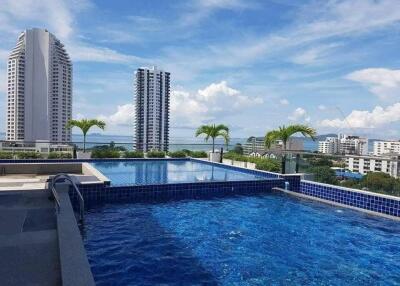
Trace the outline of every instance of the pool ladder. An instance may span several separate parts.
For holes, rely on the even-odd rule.
[[[61,209],[59,196],[55,187],[57,182],[62,180],[63,182],[68,181],[72,186],[78,197],[79,203],[79,220],[83,222],[84,214],[84,199],[76,184],[70,175],[62,173],[56,175],[51,179],[49,187],[50,191],[51,191],[57,206],[57,210],[59,213]]]

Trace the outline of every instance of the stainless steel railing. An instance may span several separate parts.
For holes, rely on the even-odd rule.
[[[70,175],[62,173],[55,175],[52,179],[49,187],[54,197],[56,204],[58,213],[59,212],[61,211],[59,196],[55,187],[55,185],[59,180],[67,181],[71,184],[78,197],[79,203],[79,220],[82,221],[84,217],[84,199],[76,184],[73,180]]]

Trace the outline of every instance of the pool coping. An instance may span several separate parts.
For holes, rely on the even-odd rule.
[[[277,188],[273,188],[273,190],[281,191],[281,192],[297,197],[302,198],[313,201],[316,201],[334,206],[336,206],[362,212],[370,215],[375,216],[381,217],[393,220],[398,221],[400,222],[400,217],[390,215],[382,213],[369,210],[368,209],[360,208],[332,201],[316,197],[293,191],[287,190],[281,188],[275,187]]]
[[[69,286],[94,286],[95,284],[93,276],[87,256],[86,250],[83,244],[83,240],[77,224],[77,221],[73,210],[68,192],[69,186],[65,184],[57,184],[57,191],[59,195],[60,203],[60,210],[57,214],[57,227],[59,250],[59,254],[61,273],[62,285]]]

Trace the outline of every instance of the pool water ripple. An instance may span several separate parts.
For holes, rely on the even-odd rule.
[[[192,200],[172,202],[161,204],[128,204],[104,205],[88,211],[84,240],[97,285],[155,285],[159,284],[174,285],[301,285],[400,285],[400,226],[398,222],[372,216],[346,209],[340,209],[323,204],[276,194],[252,195],[210,200]]]

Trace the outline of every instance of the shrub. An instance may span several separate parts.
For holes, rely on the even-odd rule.
[[[256,164],[256,169],[261,170],[273,172],[280,172],[280,163],[279,161],[275,159],[250,157],[238,154],[235,152],[229,151],[222,156],[226,159],[228,159],[238,161],[254,163]]]
[[[20,152],[16,153],[18,159],[38,159],[42,158],[42,155],[40,153],[36,152],[32,152],[34,151],[30,152]]]
[[[256,165],[256,169],[261,170],[273,172],[280,172],[281,170],[279,161],[278,161],[274,159],[269,159],[265,158],[261,159],[262,158],[257,158],[256,160],[252,160]]]
[[[13,159],[13,154],[10,152],[8,152],[0,151],[0,159]]]
[[[71,159],[72,157],[73,156],[69,153],[59,152],[50,152],[48,156],[48,159]]]
[[[243,155],[244,152],[243,147],[240,143],[237,143],[234,148],[233,151],[234,152],[240,155]]]
[[[120,152],[116,150],[112,149],[96,149],[96,148],[92,151],[91,156],[91,158],[120,158]]]
[[[147,152],[147,158],[165,158],[165,152],[161,151],[154,151],[156,150]]]
[[[316,167],[310,168],[310,172],[314,174],[314,181],[323,183],[337,185],[338,183],[338,181],[336,177],[335,171],[328,166],[320,166]]]
[[[125,151],[123,157],[126,158],[144,158],[144,153],[140,151]]]
[[[180,150],[186,154],[186,156],[188,156],[194,158],[207,158],[207,153],[204,151],[193,151],[186,149],[182,149],[184,150]]]
[[[207,153],[204,151],[191,151],[191,153],[189,155],[190,157],[195,158],[207,158]]]
[[[169,152],[168,155],[172,158],[184,158],[188,155],[182,150],[180,151]]]

